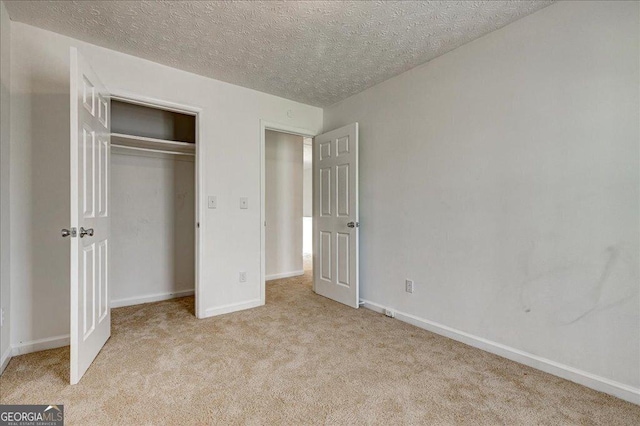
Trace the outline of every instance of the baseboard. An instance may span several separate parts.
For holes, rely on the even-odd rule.
[[[60,335],[62,336],[57,336],[24,342],[12,345],[12,356],[24,355],[29,353],[52,349],[67,346],[70,344],[70,335]]]
[[[304,270],[297,270],[299,271],[294,271],[276,274],[266,275],[265,280],[266,281],[287,278],[304,275]]]
[[[110,308],[116,308],[135,305],[147,303],[155,302],[194,295],[194,290],[184,290],[184,291],[161,293],[152,295],[127,298],[112,300],[110,304]]]
[[[622,399],[640,405],[640,389],[581,370],[486,339],[431,321],[368,301],[364,300],[363,306],[376,312],[383,313],[386,308],[394,311],[396,319],[435,333],[511,360],[554,375],[590,388]]]
[[[2,355],[0,359],[0,375],[3,373],[9,362],[11,358],[12,349],[10,345],[9,345],[7,349]]]
[[[206,309],[204,315],[199,318],[206,318],[225,314],[239,311],[254,308],[263,305],[262,301],[260,299],[257,299],[246,302],[243,302],[234,304],[224,305],[220,307]]]

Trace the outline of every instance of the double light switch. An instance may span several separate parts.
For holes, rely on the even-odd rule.
[[[217,197],[215,196],[208,196],[208,208],[211,209],[217,209]],[[241,197],[240,200],[240,206],[239,204],[240,209],[248,209],[248,197]]]

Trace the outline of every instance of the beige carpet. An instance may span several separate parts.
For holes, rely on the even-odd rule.
[[[113,310],[113,335],[79,385],[69,386],[68,347],[13,358],[0,380],[0,403],[64,404],[67,424],[97,425],[194,424],[569,424],[640,425],[640,407],[433,334],[364,309],[354,310],[311,293],[310,273],[303,277],[273,281],[267,284],[267,306],[199,321],[193,315],[193,297]]]

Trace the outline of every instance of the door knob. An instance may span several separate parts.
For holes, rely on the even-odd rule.
[[[61,235],[63,238],[71,236],[72,237],[76,237],[77,233],[75,226],[70,229],[62,229],[61,231]]]
[[[92,236],[94,235],[94,230],[93,228],[85,229],[82,226],[80,229],[80,238],[82,238],[87,235],[91,237]]]
[[[354,222],[352,221],[347,223],[347,227],[352,228],[360,227],[359,226],[359,222]]]

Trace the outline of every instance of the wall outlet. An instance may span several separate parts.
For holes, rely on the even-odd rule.
[[[405,280],[405,291],[408,293],[413,293],[414,291],[414,281],[412,280],[407,280],[409,279]]]
[[[240,272],[239,275],[239,282],[243,283],[246,282],[247,278],[246,272]]]
[[[384,314],[388,317],[393,318],[395,317],[395,313],[394,311],[389,309],[385,309]]]

